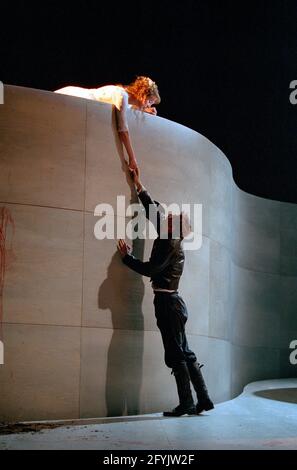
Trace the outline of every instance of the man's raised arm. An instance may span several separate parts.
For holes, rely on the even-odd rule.
[[[159,203],[153,200],[149,193],[143,185],[140,179],[139,168],[135,170],[131,171],[131,175],[140,200],[142,203],[146,214],[146,218],[152,222],[158,234],[160,234],[160,223],[162,216],[158,207]]]

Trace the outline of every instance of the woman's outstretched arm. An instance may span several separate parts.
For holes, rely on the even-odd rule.
[[[126,151],[128,155],[129,162],[128,163],[130,169],[137,169],[137,164],[135,155],[130,136],[129,131],[127,116],[127,112],[129,107],[128,102],[128,94],[123,90],[121,90],[122,100],[120,109],[116,109],[117,124],[117,128],[120,140],[124,146]]]
[[[118,132],[120,139],[124,146],[128,155],[129,160],[128,164],[130,169],[133,170],[133,169],[137,169],[138,167],[136,160],[130,137],[129,131],[124,131],[118,130]]]

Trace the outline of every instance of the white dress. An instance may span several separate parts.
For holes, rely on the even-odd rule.
[[[111,104],[115,106],[117,110],[118,131],[129,131],[127,119],[127,109],[131,107],[128,103],[128,94],[125,89],[119,86],[111,85],[101,87],[92,89],[90,89],[74,86],[68,86],[54,91],[57,93],[84,98]]]

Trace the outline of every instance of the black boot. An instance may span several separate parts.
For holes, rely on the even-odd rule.
[[[190,377],[186,362],[181,364],[173,368],[173,372],[175,377],[180,404],[176,408],[171,411],[165,412],[162,414],[165,416],[177,417],[186,414],[192,415],[196,414],[196,410],[193,399],[190,384]]]
[[[187,363],[188,368],[191,380],[197,395],[198,402],[196,406],[196,413],[198,414],[203,411],[207,411],[213,409],[214,405],[209,396],[207,388],[200,369],[201,369],[202,365],[200,366],[198,362]]]

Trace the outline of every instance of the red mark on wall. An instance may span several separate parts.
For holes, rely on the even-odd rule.
[[[2,331],[3,309],[3,295],[4,289],[5,273],[14,258],[13,250],[12,245],[15,228],[13,219],[9,210],[5,207],[1,207],[0,210],[0,338],[2,338]]]

